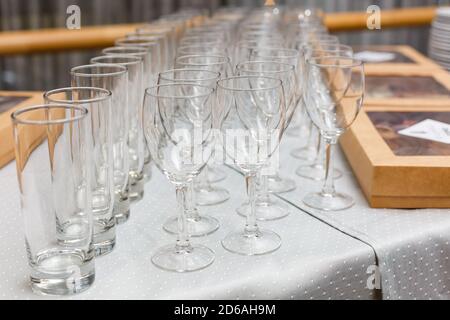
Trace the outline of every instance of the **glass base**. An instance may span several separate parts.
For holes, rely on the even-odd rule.
[[[143,179],[144,181],[142,182],[146,183],[150,181],[152,176],[152,165],[151,161],[149,162],[144,164]]]
[[[30,279],[33,292],[44,295],[61,296],[74,295],[85,291],[91,287],[95,279],[95,267],[94,260],[87,261],[83,261],[83,257],[75,252],[71,252],[59,250],[44,252],[37,257],[36,264],[32,269]]]
[[[220,204],[230,199],[230,195],[228,191],[226,189],[218,187],[209,186],[206,190],[205,188],[199,189],[195,189],[196,194],[195,196],[197,205],[202,206],[208,206]]]
[[[339,211],[348,209],[354,206],[354,201],[352,197],[348,195],[339,193],[335,193],[331,195],[327,195],[321,192],[319,193],[312,193],[307,195],[303,200],[304,204],[312,208],[324,211]]]
[[[322,181],[325,179],[326,171],[324,167],[323,166],[315,165],[310,165],[308,166],[302,166],[297,169],[296,174],[301,177],[304,178],[316,181]],[[338,179],[342,177],[342,173],[339,169],[334,169],[334,180]]]
[[[317,155],[317,150],[314,148],[308,147],[304,147],[302,148],[295,149],[291,152],[291,156],[298,159],[310,162],[314,161]]]
[[[192,246],[182,249],[173,245],[169,245],[160,249],[152,258],[152,261],[155,266],[163,270],[181,273],[197,271],[205,268],[209,266],[214,262],[215,256],[214,252],[209,248],[202,246]]]
[[[215,232],[219,229],[220,225],[219,221],[213,217],[207,216],[200,216],[196,218],[187,218],[187,227],[188,233],[190,237],[203,237],[211,234]],[[175,217],[170,219],[163,225],[163,229],[167,232],[171,234],[178,234],[178,218]]]
[[[142,178],[141,180],[132,185],[130,185],[129,195],[128,195],[131,202],[136,202],[142,200],[144,196],[144,179]]]
[[[220,182],[226,179],[227,178],[227,174],[221,169],[214,167],[209,167],[209,166],[207,167],[208,173],[208,179],[210,183],[215,183]]]
[[[275,177],[269,177],[268,180],[268,188],[270,193],[285,193],[294,191],[297,187],[295,181],[291,179],[282,178],[277,176]]]
[[[271,253],[279,249],[281,245],[281,240],[280,236],[275,233],[271,231],[263,230],[259,230],[254,234],[249,234],[244,231],[232,233],[227,236],[222,242],[222,246],[227,250],[233,253],[248,256],[262,255]]]
[[[288,216],[290,213],[289,207],[281,201],[271,196],[265,201],[257,201],[256,206],[256,216],[258,221],[273,221],[282,219]],[[239,215],[243,217],[247,217],[250,211],[250,207],[248,203],[246,203],[236,210]]]
[[[107,223],[103,223],[100,221],[94,223],[94,231],[93,244],[95,251],[96,257],[104,256],[112,252],[115,246],[116,242],[115,221],[110,222],[107,224],[114,224],[111,226],[107,226],[106,227]]]
[[[125,223],[129,220],[130,216],[130,210],[127,211],[123,213],[115,215],[115,219],[116,225],[120,225]]]
[[[129,198],[124,198],[126,199],[121,199],[117,201],[115,201],[114,205],[113,214],[115,218],[116,225],[124,224],[125,223],[129,220],[130,216],[130,202]]]
[[[290,126],[289,127],[287,131],[286,130],[286,135],[292,137],[299,137],[301,134],[302,127],[301,126],[297,124],[298,125]]]

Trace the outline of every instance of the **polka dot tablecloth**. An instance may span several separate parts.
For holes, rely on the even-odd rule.
[[[346,172],[336,185],[357,198],[357,206],[345,212],[325,214],[304,208],[301,201],[304,193],[321,188],[319,184],[295,177],[299,189],[282,197],[291,204],[291,215],[281,221],[261,223],[262,227],[269,228],[282,235],[283,243],[279,251],[269,255],[258,257],[245,257],[232,254],[223,249],[220,242],[230,231],[243,227],[244,221],[234,210],[246,199],[243,176],[231,169],[227,169],[228,178],[220,185],[231,191],[232,198],[222,205],[201,208],[202,212],[215,216],[221,223],[221,230],[210,236],[192,241],[209,246],[216,252],[215,264],[204,270],[188,274],[178,274],[162,271],[151,264],[151,255],[161,246],[175,242],[175,238],[162,230],[162,223],[176,212],[175,190],[155,168],[152,180],[146,186],[144,200],[133,205],[131,220],[117,229],[118,244],[113,253],[96,260],[96,280],[92,288],[79,295],[63,299],[313,299],[444,298],[448,297],[450,263],[448,259],[450,234],[450,213],[438,210],[406,211],[369,209],[342,158],[337,165]],[[28,274],[22,228],[15,164],[13,163],[0,170],[0,197],[2,221],[0,231],[0,299],[51,299],[33,294],[28,286]],[[291,177],[300,163],[289,156],[287,146],[295,146],[298,141],[289,137],[282,149],[281,162],[284,175]],[[382,291],[376,290],[374,275],[381,272]]]
[[[450,210],[439,209],[407,210],[377,209],[370,209],[342,154],[338,153],[336,167],[344,172],[344,176],[335,182],[338,190],[352,195],[356,201],[356,205],[348,210],[335,213],[327,213],[309,209],[302,202],[303,197],[312,190],[320,190],[321,184],[303,179],[295,178],[298,185],[302,186],[295,191],[280,196],[286,200],[315,217],[350,235],[372,247],[376,253],[381,279],[382,294],[384,299],[450,299]],[[282,153],[284,175],[293,176],[288,174],[294,168],[299,166],[298,161]]]
[[[162,225],[166,219],[175,213],[176,207],[174,189],[155,168],[153,177],[146,187],[144,200],[132,206],[131,220],[118,228],[117,237],[118,244],[113,253],[96,260],[96,280],[92,288],[84,293],[67,299],[354,299],[372,299],[376,297],[375,291],[367,288],[367,269],[375,263],[375,254],[369,246],[321,222],[315,218],[293,207],[290,216],[281,221],[261,224],[266,228],[270,228],[282,235],[283,243],[280,250],[270,255],[258,257],[245,257],[232,254],[223,249],[220,242],[230,231],[243,227],[245,222],[234,210],[245,200],[244,178],[239,174],[228,168],[228,178],[222,185],[232,191],[232,199],[223,205],[202,208],[202,212],[210,214],[218,218],[222,224],[220,230],[211,236],[192,240],[208,246],[216,252],[215,264],[204,270],[188,274],[176,274],[160,270],[151,264],[151,256],[158,247],[175,242],[175,238],[162,230]],[[28,284],[28,274],[14,162],[0,171],[0,197],[2,220],[0,227],[0,274],[3,279],[0,283],[0,299],[50,299],[32,293]]]

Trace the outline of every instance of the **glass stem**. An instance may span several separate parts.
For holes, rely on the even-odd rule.
[[[192,181],[188,184],[187,189],[187,195],[186,193],[187,199],[187,215],[188,219],[197,220],[200,218],[197,208],[195,194],[194,181]]]
[[[209,169],[207,165],[198,177],[197,182],[197,188],[200,190],[206,190],[210,189],[210,184],[208,174]]]
[[[256,200],[257,178],[257,174],[253,173],[246,176],[246,180],[247,192],[249,200],[250,209],[248,213],[246,221],[245,234],[248,236],[253,236],[257,234],[258,230],[256,214]]]
[[[176,247],[177,251],[185,251],[190,248],[190,244],[188,232],[187,227],[187,210],[188,204],[187,197],[188,185],[180,185],[182,186],[177,186],[176,190],[176,194],[178,207],[178,235]]]
[[[331,139],[324,138],[325,146],[326,159],[325,163],[326,173],[324,186],[322,192],[324,195],[328,196],[332,196],[335,194],[334,179],[333,170],[334,172],[333,161],[334,153],[334,149],[336,142]]]
[[[269,196],[270,196],[269,191],[269,186],[268,175],[264,174],[261,173],[263,172],[260,172],[259,177],[259,182],[260,184],[258,192],[258,196],[257,201],[260,202],[264,203],[268,203],[270,199]]]
[[[314,166],[317,167],[324,167],[325,161],[325,156],[326,148],[324,140],[321,134],[319,133],[317,138],[317,152],[316,159],[314,163]]]

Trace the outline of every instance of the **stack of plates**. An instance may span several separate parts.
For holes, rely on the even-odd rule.
[[[432,24],[430,39],[429,44],[429,56],[446,69],[450,70],[450,7],[442,7],[437,9],[436,17]]]

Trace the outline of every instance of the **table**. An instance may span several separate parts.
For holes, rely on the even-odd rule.
[[[280,196],[291,205],[291,215],[281,221],[261,223],[262,227],[270,228],[282,236],[283,244],[279,251],[269,255],[258,257],[244,257],[232,254],[222,248],[220,241],[230,231],[243,227],[244,221],[234,211],[245,199],[244,178],[237,172],[227,167],[228,178],[221,185],[231,191],[232,198],[222,205],[202,208],[202,212],[206,212],[221,220],[221,229],[211,236],[192,240],[207,245],[216,252],[216,262],[207,269],[189,274],[176,274],[160,270],[152,265],[151,256],[160,246],[174,242],[174,237],[162,231],[162,224],[176,209],[174,189],[156,168],[153,178],[146,186],[144,200],[133,205],[131,220],[117,229],[118,244],[113,253],[96,260],[96,282],[88,291],[77,296],[59,299],[294,299],[353,299],[450,298],[450,260],[450,213],[445,210],[375,210],[368,207],[342,155],[336,165],[344,171],[344,177],[337,182],[337,187],[357,197],[357,205],[350,210],[338,213],[325,213],[307,209],[302,205],[301,198],[307,192],[320,189],[320,184],[296,177],[293,173],[300,162],[289,155],[290,148],[301,143],[299,138],[287,137],[281,149],[282,174],[295,179],[299,187],[296,191]],[[28,272],[21,223],[15,164],[11,163],[0,171],[0,197],[2,220],[0,227],[0,274],[3,280],[0,284],[0,299],[51,299],[33,294],[28,285]],[[371,285],[377,269],[382,275],[382,291],[374,289]]]

